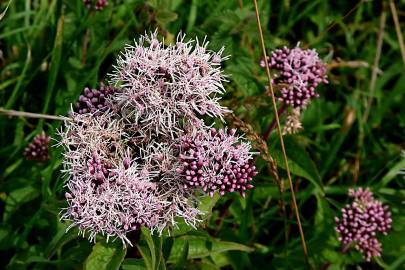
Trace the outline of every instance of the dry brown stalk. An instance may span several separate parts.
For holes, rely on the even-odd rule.
[[[390,0],[389,5],[390,3],[390,7],[394,22],[395,26],[395,28],[398,40],[402,58],[404,65],[405,67],[405,47],[403,39],[399,21],[397,11],[395,4],[393,0]]]
[[[268,81],[269,89],[271,93],[272,103],[275,117],[277,125],[277,129],[282,151],[288,180],[291,193],[292,201],[299,231],[306,264],[309,269],[308,252],[304,234],[301,223],[300,218],[299,211],[296,200],[295,195],[294,189],[288,163],[282,132],[277,109],[276,100],[274,93],[273,86],[271,82],[271,77],[265,45],[264,40],[258,7],[257,0],[253,0],[255,8],[255,12],[257,23],[261,47],[265,64],[265,68]]]
[[[234,127],[241,131],[245,134],[247,139],[252,142],[255,149],[259,150],[260,154],[264,161],[266,161],[271,174],[274,180],[281,190],[284,191],[279,177],[277,168],[277,164],[270,154],[267,144],[261,137],[261,136],[256,133],[251,125],[245,122],[232,113],[229,113],[225,115],[226,120],[229,122],[230,126]]]
[[[11,117],[19,117],[32,118],[45,119],[54,120],[58,120],[62,121],[71,120],[71,119],[67,117],[50,115],[44,114],[33,113],[21,111],[9,110],[1,108],[0,109],[0,114],[2,114]]]

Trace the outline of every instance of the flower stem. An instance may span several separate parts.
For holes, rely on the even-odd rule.
[[[263,140],[266,141],[267,141],[272,131],[276,126],[277,122],[275,117],[268,127],[264,135],[263,136]],[[280,118],[281,115],[285,112],[286,108],[287,108],[285,104],[283,104],[278,110],[278,117]]]

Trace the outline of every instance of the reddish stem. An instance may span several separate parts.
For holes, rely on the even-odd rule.
[[[276,118],[274,118],[272,122],[271,122],[263,136],[263,140],[266,141],[267,141],[270,135],[272,130],[275,128],[276,124]],[[285,111],[287,107],[284,103],[278,110],[278,116],[280,117]]]

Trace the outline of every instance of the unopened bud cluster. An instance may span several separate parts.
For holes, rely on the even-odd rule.
[[[362,253],[365,260],[370,261],[373,256],[381,256],[382,247],[377,238],[377,233],[387,234],[391,227],[392,219],[388,206],[383,206],[381,202],[373,198],[372,192],[368,189],[360,188],[356,190],[350,189],[348,195],[355,200],[352,203],[345,206],[342,210],[342,218],[335,218],[336,224],[337,224],[336,229],[339,235],[339,239],[345,247],[352,245],[354,245],[357,250]]]
[[[327,83],[326,69],[326,65],[319,59],[318,54],[314,49],[303,49],[298,46],[292,49],[285,47],[273,51],[268,59],[268,63],[270,68],[276,71],[276,73],[273,77],[272,81],[275,85],[279,85],[281,89],[278,96],[278,100],[294,108],[304,108],[310,101],[310,100],[319,96],[315,89],[321,83]],[[261,60],[261,66],[264,68],[265,62]]]
[[[76,103],[74,111],[80,114],[88,113],[92,113],[96,115],[100,115],[101,114],[109,109],[107,101],[107,97],[117,90],[110,86],[101,85],[99,89],[91,89],[86,87]]]
[[[85,89],[71,115],[72,121],[66,121],[64,129],[60,131],[60,145],[64,146],[64,171],[68,177],[66,197],[69,206],[63,211],[62,218],[73,221],[72,226],[77,226],[83,235],[89,231],[91,241],[99,234],[120,239],[125,243],[131,244],[125,234],[143,225],[161,234],[165,228],[175,226],[180,218],[193,228],[199,223],[203,213],[198,208],[197,194],[203,192],[212,196],[216,192],[223,195],[227,192],[239,192],[244,196],[246,191],[252,188],[252,177],[256,175],[250,144],[237,135],[235,130],[221,129],[217,130],[206,125],[202,117],[207,116],[222,118],[228,110],[219,104],[220,95],[225,91],[222,85],[224,78],[221,71],[222,49],[218,52],[208,51],[206,42],[184,41],[185,37],[180,34],[175,45],[164,46],[155,34],[143,36],[132,46],[128,46],[119,58],[110,82],[115,88],[103,86],[99,89]]]
[[[186,135],[181,138],[181,143],[182,155],[180,155],[181,165],[176,171],[180,174],[184,175],[186,179],[184,186],[186,188],[191,188],[200,187],[212,196],[217,189],[222,196],[227,192],[239,191],[242,196],[245,196],[245,191],[254,187],[251,183],[252,177],[256,175],[256,167],[251,163],[252,155],[249,151],[250,145],[244,142],[238,143],[239,139],[236,135],[236,129],[226,131],[222,129],[218,131],[212,128],[208,133],[198,133],[193,136]]]
[[[51,138],[48,136],[43,132],[42,133],[36,136],[28,145],[24,150],[23,154],[27,160],[31,160],[41,162],[48,160],[50,158],[49,153],[49,143]]]

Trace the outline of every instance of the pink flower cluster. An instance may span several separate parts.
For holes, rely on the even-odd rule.
[[[77,226],[84,236],[87,231],[91,240],[95,240],[96,235],[101,234],[109,238],[120,238],[124,244],[132,244],[125,234],[142,226],[150,228],[152,232],[162,233],[165,228],[175,227],[180,219],[190,226],[196,227],[204,213],[198,209],[198,195],[202,192],[212,196],[217,190],[222,196],[227,192],[240,192],[244,197],[245,191],[253,187],[251,181],[256,172],[249,143],[236,134],[236,130],[216,129],[208,127],[201,117],[210,116],[222,119],[227,109],[220,106],[218,101],[224,90],[222,86],[223,77],[220,67],[222,49],[218,52],[211,52],[206,48],[207,43],[200,44],[192,41],[184,42],[185,37],[180,34],[175,45],[164,46],[155,33],[149,36],[142,36],[134,47],[128,46],[118,61],[115,72],[110,76],[115,88],[102,86],[99,90],[86,88],[71,116],[71,120],[65,122],[65,126],[59,133],[61,138],[60,143],[64,148],[64,171],[67,176],[66,192],[67,208],[63,210],[62,218],[73,221],[72,226]]]
[[[45,161],[49,159],[49,143],[51,138],[48,136],[43,132],[42,133],[36,136],[29,144],[24,150],[23,154],[27,160],[32,160],[41,162]]]
[[[235,134],[237,130],[233,129],[228,131],[222,129],[218,131],[213,128],[207,133],[202,132],[192,135],[186,135],[182,137],[180,146],[181,150],[180,160],[182,161],[183,165],[175,170],[179,173],[184,176],[186,180],[184,186],[186,188],[191,188],[200,187],[212,196],[217,189],[222,196],[227,192],[239,191],[242,196],[245,197],[245,191],[254,187],[250,183],[257,172],[255,167],[250,161],[253,155],[249,152],[250,146],[247,142],[238,143],[239,139]]]
[[[278,100],[295,108],[302,108],[306,106],[311,99],[319,96],[314,89],[321,83],[327,83],[326,66],[319,58],[315,49],[302,49],[297,46],[296,48],[290,49],[286,47],[274,50],[268,60],[269,67],[279,72],[273,78],[272,83],[280,86],[281,88]],[[264,61],[261,61],[261,66],[264,67]]]
[[[108,1],[106,0],[83,0],[83,4],[88,8],[92,8],[94,7],[97,11],[101,10],[106,6],[108,5]]]
[[[363,254],[365,260],[370,261],[372,256],[381,256],[382,247],[377,238],[377,233],[387,234],[391,227],[391,215],[388,206],[383,206],[381,202],[374,199],[372,192],[368,189],[360,188],[356,190],[350,189],[348,195],[355,200],[350,205],[346,205],[342,210],[342,218],[340,219],[336,217],[335,220],[337,224],[336,230],[339,234],[339,239],[346,248],[354,243],[356,249]]]
[[[97,115],[101,114],[109,109],[108,107],[107,98],[113,93],[117,90],[110,86],[101,85],[99,89],[91,89],[86,87],[76,103],[74,111],[81,114],[90,112]]]
[[[185,41],[185,35],[179,35],[176,44],[166,46],[154,35],[141,37],[133,46],[128,45],[118,60],[111,80],[111,84],[118,84],[125,90],[115,96],[116,100],[120,102],[122,107],[121,112],[144,130],[150,130],[152,125],[157,134],[178,132],[178,122],[183,119],[194,124],[201,124],[200,118],[205,115],[222,119],[224,113],[229,111],[219,104],[220,97],[225,91],[222,84],[224,78],[221,72],[221,65],[223,48],[217,52],[212,52],[206,49],[209,42]]]

